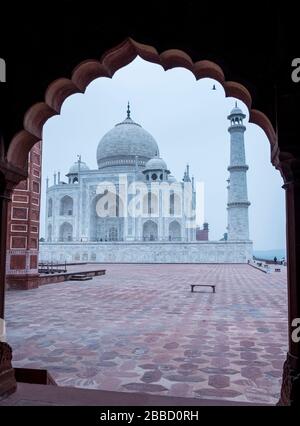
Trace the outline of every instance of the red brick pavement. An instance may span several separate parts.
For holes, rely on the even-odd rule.
[[[227,399],[252,402],[275,403],[279,396],[282,367],[287,349],[287,323],[286,270],[266,274],[247,265],[96,265],[107,270],[107,274],[85,282],[67,282],[45,286],[29,291],[8,291],[7,296],[6,312],[8,340],[14,349],[14,363],[15,367],[47,368],[59,385],[108,390],[140,392],[173,396]],[[190,293],[190,284],[212,283],[217,285],[216,293]],[[91,269],[91,265],[80,265],[73,269]]]

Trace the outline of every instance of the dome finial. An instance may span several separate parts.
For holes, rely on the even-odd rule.
[[[235,108],[239,107],[237,105],[237,101],[235,101]]]
[[[127,119],[128,119],[132,118],[130,116],[130,104],[128,100],[127,109]]]

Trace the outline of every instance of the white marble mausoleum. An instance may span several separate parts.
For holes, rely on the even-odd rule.
[[[97,147],[97,169],[92,171],[80,157],[69,169],[66,182],[61,179],[60,173],[54,175],[53,185],[47,178],[46,193],[46,232],[45,241],[40,243],[40,261],[75,261],[149,263],[244,263],[252,258],[252,243],[249,238],[247,183],[246,174],[248,167],[245,162],[244,133],[246,129],[243,124],[244,114],[236,105],[228,117],[230,121],[229,132],[231,136],[230,158],[228,186],[228,224],[226,237],[219,241],[196,241],[196,213],[197,202],[194,181],[190,176],[189,166],[186,167],[182,181],[177,181],[160,155],[158,144],[150,133],[132,119],[128,105],[126,118],[103,136]]]

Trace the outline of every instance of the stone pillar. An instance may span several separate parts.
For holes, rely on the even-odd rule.
[[[6,282],[10,288],[19,289],[28,289],[38,287],[38,265],[39,231],[40,200],[41,180],[41,142],[39,142],[30,150],[28,165],[28,178],[20,182],[13,191],[11,203],[8,210],[8,219],[6,273]]]
[[[0,199],[0,238],[1,236],[0,245],[0,318],[4,319],[4,305],[5,283],[5,266],[6,258],[5,254],[6,250],[6,238],[7,216],[7,212],[9,196],[5,190],[1,188]]]
[[[289,163],[289,172],[285,177],[285,183],[283,187],[286,191],[286,207],[287,253],[288,285],[288,326],[289,348],[283,370],[283,379],[281,391],[281,396],[278,405],[299,405],[300,401],[300,344],[295,337],[300,337],[300,331],[295,329],[299,327],[300,317],[300,225],[299,221],[300,217],[300,160]],[[298,326],[292,324],[298,318]],[[283,169],[284,175],[287,168],[285,163]]]
[[[44,220],[45,226],[45,240],[46,242],[50,242],[51,240],[49,233],[49,224],[50,226],[49,219],[49,215],[48,217],[49,211],[49,201],[47,191],[48,193],[48,186],[47,184],[46,195],[46,211]],[[53,213],[53,203],[51,199],[52,207],[52,215]],[[53,228],[54,227],[50,228],[53,229]],[[52,217],[51,218],[52,220]]]
[[[158,222],[158,240],[160,241],[164,241],[164,221],[162,207],[162,191],[158,189],[158,194],[157,192],[158,198],[158,215],[159,213]]]
[[[52,191],[53,207],[53,228],[52,233],[53,231],[53,237],[52,241],[54,242],[58,242],[59,240],[59,224],[60,210],[59,197],[58,199],[56,188]]]
[[[5,282],[5,275],[6,253],[7,222],[7,215],[8,205],[10,198],[10,192],[5,189],[3,184],[3,188],[0,182],[0,318],[4,320]],[[6,396],[15,391],[17,386],[13,368],[11,363],[12,357],[12,351],[9,345],[5,341],[0,341],[0,397]]]

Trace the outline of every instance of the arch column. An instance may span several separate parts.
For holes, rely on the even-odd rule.
[[[6,266],[6,248],[7,228],[8,208],[11,197],[12,189],[7,187],[0,179],[0,319],[4,319],[5,283],[6,278],[5,274]],[[16,390],[17,384],[11,362],[12,358],[12,348],[4,341],[0,341],[0,397],[12,393]]]
[[[283,378],[281,392],[281,396],[278,405],[297,405],[300,401],[300,341],[296,342],[295,333],[300,339],[300,331],[295,329],[300,326],[300,227],[299,223],[300,213],[300,159],[292,159],[281,163],[283,173],[285,177],[285,183],[283,187],[286,192],[286,229],[287,245],[288,299],[288,338],[289,346],[286,360],[283,369]],[[293,325],[293,321],[297,321],[298,318],[298,325]]]
[[[25,290],[38,287],[39,283],[38,264],[39,242],[39,228],[41,181],[41,141],[38,141],[30,151],[28,158],[28,175],[27,179],[21,181],[14,189],[12,195],[12,201],[9,206],[7,222],[8,229],[7,242],[6,283],[11,288]]]

